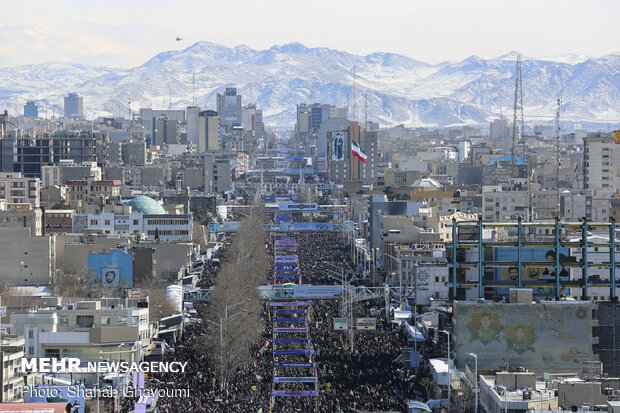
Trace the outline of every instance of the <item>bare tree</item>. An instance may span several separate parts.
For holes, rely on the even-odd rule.
[[[149,321],[158,321],[166,317],[179,313],[179,309],[174,306],[167,298],[165,288],[161,286],[155,286],[147,290],[144,290],[144,294],[149,297]]]
[[[474,411],[475,396],[475,392],[470,386],[466,385],[462,385],[458,391],[453,391],[451,396],[450,407],[449,411],[452,413],[470,413]]]
[[[250,215],[241,220],[241,228],[235,235],[232,244],[227,250],[224,261],[216,279],[205,317],[207,331],[205,344],[218,368],[222,388],[226,388],[229,378],[236,369],[251,362],[250,347],[261,337],[263,325],[261,318],[262,306],[257,287],[264,283],[270,269],[270,261],[266,250],[267,242],[267,235],[264,229],[264,210],[254,207]]]
[[[58,270],[52,279],[52,287],[54,295],[66,297],[87,298],[97,299],[104,296],[111,297],[120,297],[123,291],[119,288],[105,288],[99,280],[93,280],[83,275],[67,274]]]

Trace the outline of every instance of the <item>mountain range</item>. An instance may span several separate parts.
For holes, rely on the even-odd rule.
[[[350,118],[374,120],[382,125],[404,124],[408,126],[441,127],[463,125],[484,125],[501,114],[508,119],[512,118],[515,82],[516,51],[488,60],[473,55],[463,60],[430,64],[392,53],[375,53],[363,56],[326,48],[309,48],[299,43],[292,43],[257,51],[243,45],[230,48],[207,42],[198,42],[185,49],[160,53],[141,65],[130,69],[120,69],[68,63],[50,63],[0,68],[0,109],[8,108],[13,114],[20,113],[27,99],[37,100],[42,114],[46,107],[57,114],[62,111],[62,97],[69,92],[77,92],[84,97],[84,108],[87,116],[124,115],[143,107],[180,109],[195,104],[204,108],[215,109],[215,95],[226,87],[236,87],[245,102],[255,103],[261,108],[266,125],[288,127],[296,122],[295,104],[320,102],[349,107]],[[524,112],[527,123],[552,123],[557,107],[557,97],[562,94],[562,120],[589,125],[620,124],[620,52],[596,58],[574,55],[538,58],[523,57],[522,67]]]

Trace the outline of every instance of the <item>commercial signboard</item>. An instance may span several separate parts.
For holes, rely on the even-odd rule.
[[[333,319],[334,323],[334,330],[347,330],[348,328],[348,319],[346,318],[335,318]]]
[[[360,330],[375,330],[376,328],[376,318],[357,318],[357,329]]]

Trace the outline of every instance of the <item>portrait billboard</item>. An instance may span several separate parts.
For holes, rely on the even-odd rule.
[[[331,147],[332,159],[334,161],[343,161],[345,158],[345,149],[346,151],[344,132],[333,132],[332,135],[332,149]]]
[[[226,94],[224,98],[224,119],[230,121],[237,120],[237,95],[230,95]]]
[[[531,263],[544,263],[549,265],[549,267],[536,266],[522,268],[521,272],[522,280],[525,286],[532,287],[534,296],[554,296],[554,291],[553,287],[536,287],[533,283],[540,282],[545,282],[549,284],[554,284],[556,276],[555,271],[555,248],[528,247],[521,247],[521,259],[524,264]],[[518,255],[517,247],[495,247],[495,262],[507,262],[512,261],[516,263]],[[516,265],[495,268],[495,280],[510,280],[516,282],[518,279],[518,270]],[[570,257],[570,252],[568,248],[561,247],[559,250],[560,265],[565,265],[576,261],[575,257]],[[570,272],[568,268],[560,268],[560,281],[569,281],[570,277]],[[498,287],[496,290],[496,296],[508,296],[509,292],[509,287]],[[569,288],[562,287],[560,293],[563,294],[569,294]],[[530,286],[526,284],[532,282]]]
[[[502,368],[507,362],[512,366],[520,366],[539,371],[551,368],[555,371],[579,371],[582,361],[590,360],[592,356],[592,304],[588,302],[560,302],[544,301],[540,303],[522,304],[455,302],[454,307],[456,348],[459,367],[463,367],[469,353],[477,353],[479,368]]]

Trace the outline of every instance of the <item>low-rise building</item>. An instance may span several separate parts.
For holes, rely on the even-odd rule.
[[[40,203],[40,187],[38,178],[23,177],[21,173],[17,172],[0,172],[0,200],[4,200],[8,204],[31,204],[34,208],[38,208]]]
[[[149,305],[148,298],[131,298],[125,299],[109,298],[93,301],[79,301],[75,303],[64,302],[58,297],[49,298],[47,305],[24,312],[14,312],[10,314],[10,320],[12,333],[25,337],[26,358],[49,357],[59,358],[66,357],[77,357],[83,362],[96,362],[106,359],[117,359],[130,362],[136,361],[142,346],[146,346],[150,341],[152,332],[149,322]],[[74,372],[74,379],[82,378],[91,383],[96,379],[94,374],[86,374],[82,377],[76,377]]]
[[[554,411],[558,409],[558,398],[553,389],[547,389],[544,382],[537,382],[534,373],[522,372],[498,372],[495,376],[485,375],[480,375],[479,378],[480,405],[485,412],[490,413],[502,413],[508,411],[516,413],[518,412],[537,411]]]
[[[44,234],[59,233],[72,233],[72,217],[75,211],[71,209],[49,209],[44,211]]]
[[[67,194],[67,203],[73,208],[79,210],[84,206],[89,204],[102,205],[117,199],[120,193],[121,181],[117,180],[96,180],[89,178],[85,180],[68,181],[67,184],[68,189]]]
[[[42,235],[42,211],[38,208],[34,208],[30,203],[22,204],[7,204],[1,201],[0,202],[0,227],[20,227],[29,228],[32,236],[38,236]]]
[[[24,352],[25,340],[23,336],[5,334],[1,334],[0,337],[0,381],[1,385],[0,392],[0,403],[20,403],[24,402],[22,387],[24,384],[24,377],[21,371],[21,361],[24,357]]]

